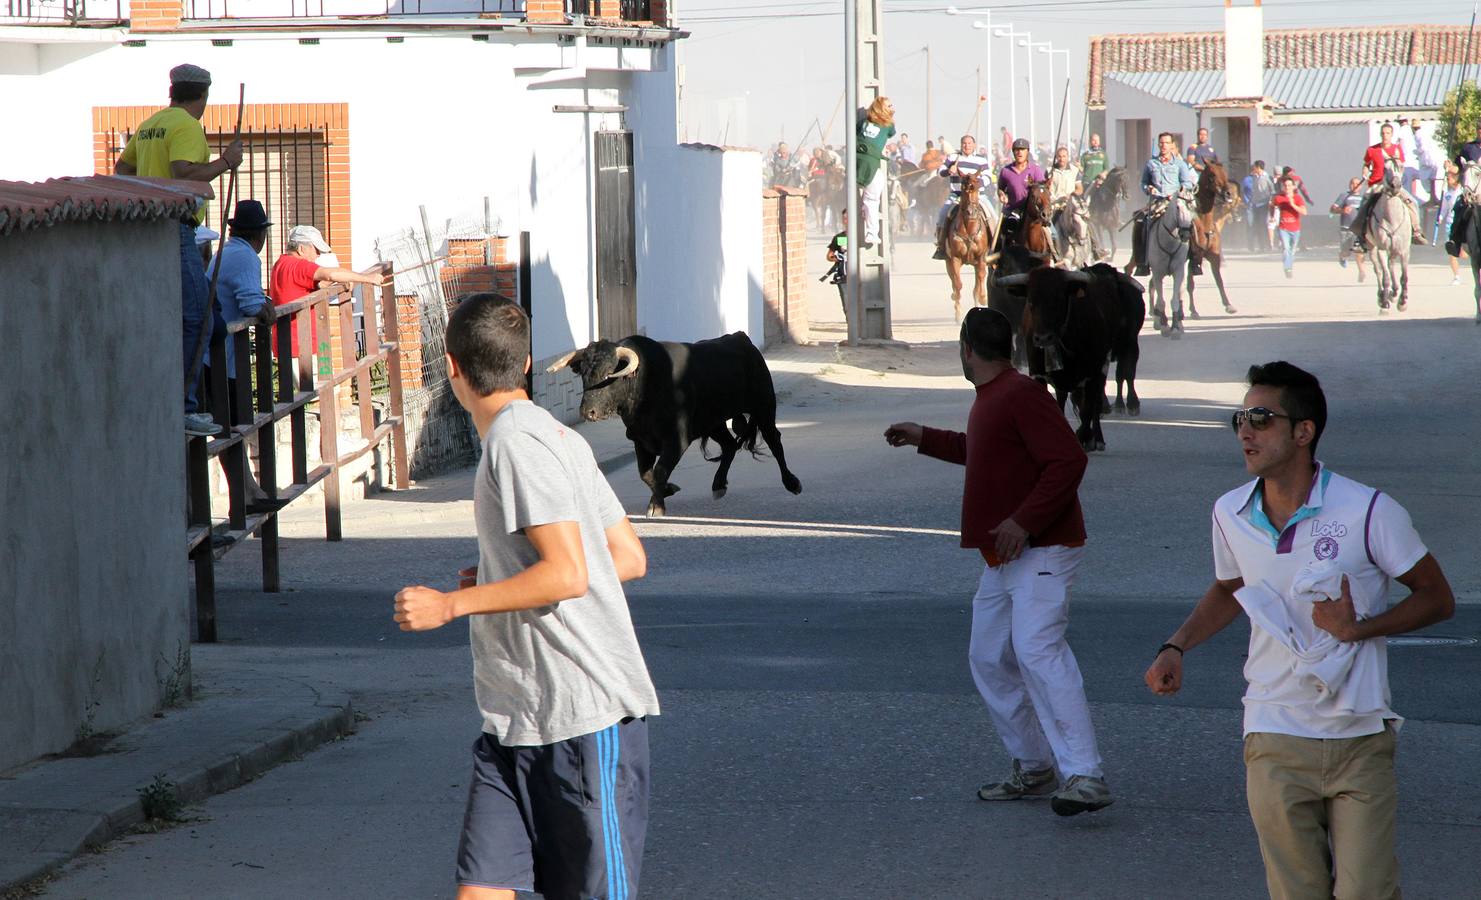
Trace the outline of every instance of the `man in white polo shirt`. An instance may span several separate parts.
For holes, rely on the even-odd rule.
[[[1155,694],[1171,695],[1181,687],[1183,655],[1246,613],[1251,620],[1244,722],[1247,794],[1273,900],[1341,897],[1398,898],[1399,886],[1395,842],[1396,783],[1393,766],[1396,731],[1403,720],[1390,709],[1384,636],[1416,630],[1451,617],[1455,600],[1442,570],[1418,537],[1405,510],[1386,494],[1336,474],[1314,459],[1326,419],[1326,400],[1316,377],[1284,361],[1250,368],[1244,406],[1231,417],[1248,469],[1256,480],[1224,495],[1214,505],[1212,533],[1216,579],[1181,627],[1163,644],[1144,679]],[[1386,601],[1390,578],[1399,581],[1411,594],[1390,608]]]

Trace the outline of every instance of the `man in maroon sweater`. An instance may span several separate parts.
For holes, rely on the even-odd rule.
[[[966,466],[960,545],[980,551],[987,562],[974,600],[969,659],[972,674],[1014,765],[1005,781],[985,785],[977,793],[982,800],[1012,800],[1050,795],[1053,811],[1064,816],[1101,809],[1111,803],[1078,665],[1066,639],[1069,588],[1084,552],[1085,530],[1077,490],[1088,460],[1056,403],[1044,387],[1011,367],[1011,327],[1002,313],[980,306],[969,311],[962,324],[960,350],[964,374],[977,390],[965,434],[902,422],[888,427],[884,437],[893,446],[915,445],[922,454]]]

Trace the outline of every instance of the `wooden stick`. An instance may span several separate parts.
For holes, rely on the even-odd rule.
[[[226,242],[227,220],[230,214],[236,187],[237,170],[234,166],[229,171],[228,190],[222,206],[220,237],[214,267],[209,281],[205,316],[194,352],[190,374],[190,383],[194,384],[199,378],[214,322],[214,307],[220,271],[220,253]],[[239,101],[233,142],[240,139],[244,107],[245,86],[243,82],[239,86]],[[204,387],[199,391],[199,398],[204,402],[205,392]]]

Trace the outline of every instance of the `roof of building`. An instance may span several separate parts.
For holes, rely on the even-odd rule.
[[[201,201],[215,195],[208,184],[167,179],[114,176],[84,176],[50,179],[44,182],[0,181],[0,235],[18,231],[48,227],[65,222],[104,221],[140,221],[181,218],[193,212]]]
[[[1466,60],[1469,29],[1464,26],[1424,25],[1391,25],[1387,26],[1308,29],[1267,29],[1264,34],[1264,63],[1267,69],[1354,68],[1449,65],[1481,61],[1481,40],[1475,41]],[[1204,32],[1099,35],[1091,38],[1087,98],[1091,105],[1104,104],[1103,79],[1107,74],[1186,71],[1222,71],[1224,64],[1224,33]]]
[[[1276,101],[1281,111],[1426,110],[1438,108],[1455,84],[1459,69],[1453,65],[1352,67],[1266,69],[1264,74],[1265,95]],[[1108,72],[1106,78],[1174,103],[1190,106],[1200,105],[1223,95],[1225,74],[1222,70],[1195,70],[1128,73]]]

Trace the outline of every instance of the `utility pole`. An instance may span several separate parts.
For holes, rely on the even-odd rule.
[[[890,297],[890,251],[892,243],[889,218],[888,185],[881,198],[879,242],[866,250],[859,241],[860,223],[857,182],[858,117],[861,106],[867,106],[882,95],[883,56],[882,33],[883,0],[845,0],[845,75],[848,112],[846,162],[847,188],[855,199],[851,202],[848,228],[847,269],[848,327],[850,344],[869,339],[888,339],[892,337]]]

